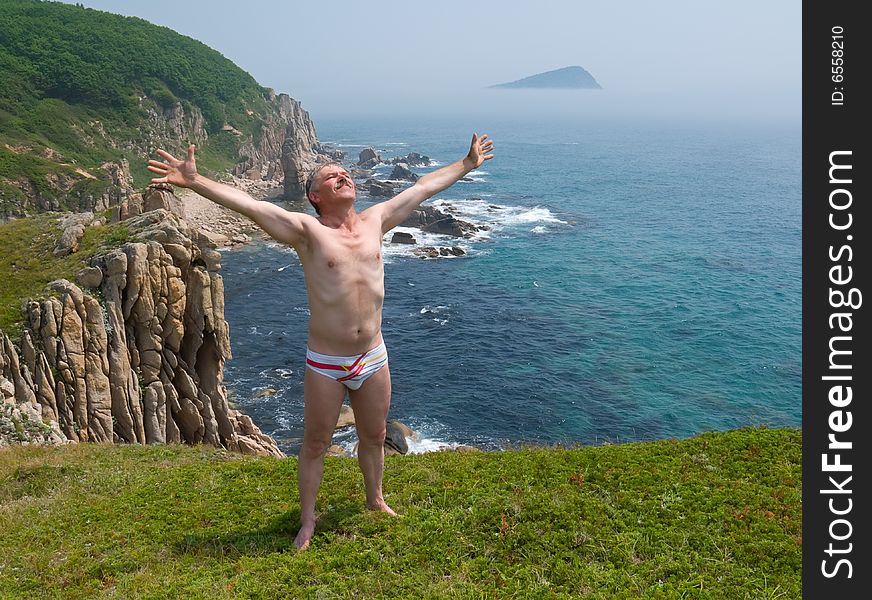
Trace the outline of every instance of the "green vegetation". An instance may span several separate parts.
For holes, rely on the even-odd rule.
[[[318,507],[322,514],[309,550],[296,554],[292,545],[299,519],[295,457],[284,459],[242,457],[206,447],[79,445],[52,448],[16,447],[0,451],[0,541],[0,597],[55,598],[482,598],[799,598],[801,563],[801,433],[796,430],[746,429],[688,439],[581,448],[532,448],[496,453],[441,453],[386,457],[385,499],[404,516],[397,519],[363,510],[363,481],[355,460],[328,456]]]
[[[92,256],[120,245],[128,240],[128,230],[125,223],[119,223],[87,227],[78,252],[64,257],[55,257],[52,253],[62,233],[57,224],[59,215],[55,213],[45,213],[34,217],[14,220],[0,226],[0,276],[2,280],[0,287],[0,328],[14,341],[18,341],[23,331],[21,304],[25,298],[45,298],[45,285],[54,279],[64,278],[74,281],[76,273],[86,266]]]
[[[225,168],[237,163],[238,143],[219,132],[226,122],[248,137],[258,135],[268,109],[268,91],[220,53],[195,40],[143,20],[62,3],[33,0],[4,0],[0,5],[0,141],[0,183],[26,178],[38,188],[46,179],[41,170],[47,163],[57,169],[72,163],[90,171],[104,162],[128,158],[136,186],[146,186],[150,175],[139,163],[152,152],[145,124],[148,109],[169,109],[180,103],[190,116],[193,106],[202,111],[209,140],[202,145],[207,169]],[[10,173],[10,153],[32,155]],[[40,163],[46,149],[52,150],[52,159]],[[178,151],[188,140],[174,140],[180,147],[167,149]]]

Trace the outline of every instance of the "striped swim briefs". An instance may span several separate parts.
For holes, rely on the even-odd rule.
[[[387,351],[384,342],[373,349],[360,355],[348,356],[333,356],[316,353],[307,347],[306,363],[308,368],[322,375],[326,376],[342,383],[351,390],[357,390],[374,373],[388,363]]]

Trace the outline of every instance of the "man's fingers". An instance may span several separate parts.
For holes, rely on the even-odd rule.
[[[488,138],[488,136],[487,134],[483,134],[479,139],[480,142],[482,142]]]
[[[150,183],[154,184],[167,183],[167,177],[162,177],[160,178],[152,178]]]
[[[167,152],[161,149],[156,149],[156,153],[165,159],[172,162],[181,162],[173,156]]]
[[[168,169],[153,166],[148,164],[147,168],[148,170],[161,175],[166,175],[168,171]]]
[[[167,164],[159,161],[153,160],[149,160],[148,162],[148,166],[151,166],[159,168],[167,169],[171,168]]]
[[[188,148],[187,153],[187,157],[189,161],[193,161],[196,148],[195,144],[191,144]]]

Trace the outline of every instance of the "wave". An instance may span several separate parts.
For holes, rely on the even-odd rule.
[[[447,450],[452,450],[462,445],[456,442],[450,442],[435,438],[420,436],[416,438],[405,438],[408,449],[407,454],[421,454],[429,452],[435,452]],[[341,447],[349,456],[356,457],[355,447],[358,441],[354,428],[343,432],[339,432],[334,435],[333,442]]]
[[[426,314],[430,313],[434,314],[438,314],[451,307],[444,305],[438,305],[432,308],[430,305],[426,305],[420,309],[419,314]]]
[[[544,224],[567,225],[567,222],[559,218],[546,207],[538,206],[531,207],[500,205],[477,198],[469,198],[462,200],[439,199],[432,203],[434,207],[443,209],[463,219],[473,220],[477,224],[486,224],[492,226],[508,226],[522,224]]]
[[[397,258],[421,257],[416,251],[424,246],[441,247],[459,247],[466,253],[462,256],[457,257],[452,254],[438,258],[459,258],[466,256],[474,256],[488,253],[484,249],[476,247],[481,243],[490,240],[494,233],[531,225],[526,231],[536,234],[545,234],[555,227],[568,225],[568,222],[561,219],[547,208],[540,206],[531,207],[500,205],[477,197],[464,199],[438,199],[432,202],[431,206],[484,229],[472,233],[471,237],[456,238],[449,235],[424,232],[418,228],[408,227],[397,227],[383,237],[383,260],[387,265]],[[415,240],[416,244],[390,244],[394,232],[409,233]]]

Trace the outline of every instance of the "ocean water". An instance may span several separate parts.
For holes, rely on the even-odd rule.
[[[390,414],[422,434],[411,450],[424,451],[462,443],[495,450],[526,442],[584,444],[679,437],[749,425],[800,426],[801,414],[801,286],[800,127],[650,121],[529,119],[523,120],[318,120],[319,139],[347,151],[349,160],[370,144],[387,159],[414,151],[432,157],[434,166],[415,170],[421,173],[463,158],[474,130],[491,134],[497,155],[473,174],[428,202],[454,210],[458,217],[490,227],[474,238],[455,240],[408,230],[424,243],[465,248],[467,256],[424,260],[410,254],[407,246],[385,245],[385,299],[383,332],[390,355],[393,391]],[[303,431],[303,381],[308,309],[301,267],[293,250],[275,243],[258,243],[222,254],[233,358],[226,366],[226,382],[239,406],[288,453],[297,454]],[[351,448],[355,434],[343,433],[335,441]],[[257,396],[265,387],[276,389],[275,395]],[[359,210],[372,203],[361,193]]]

